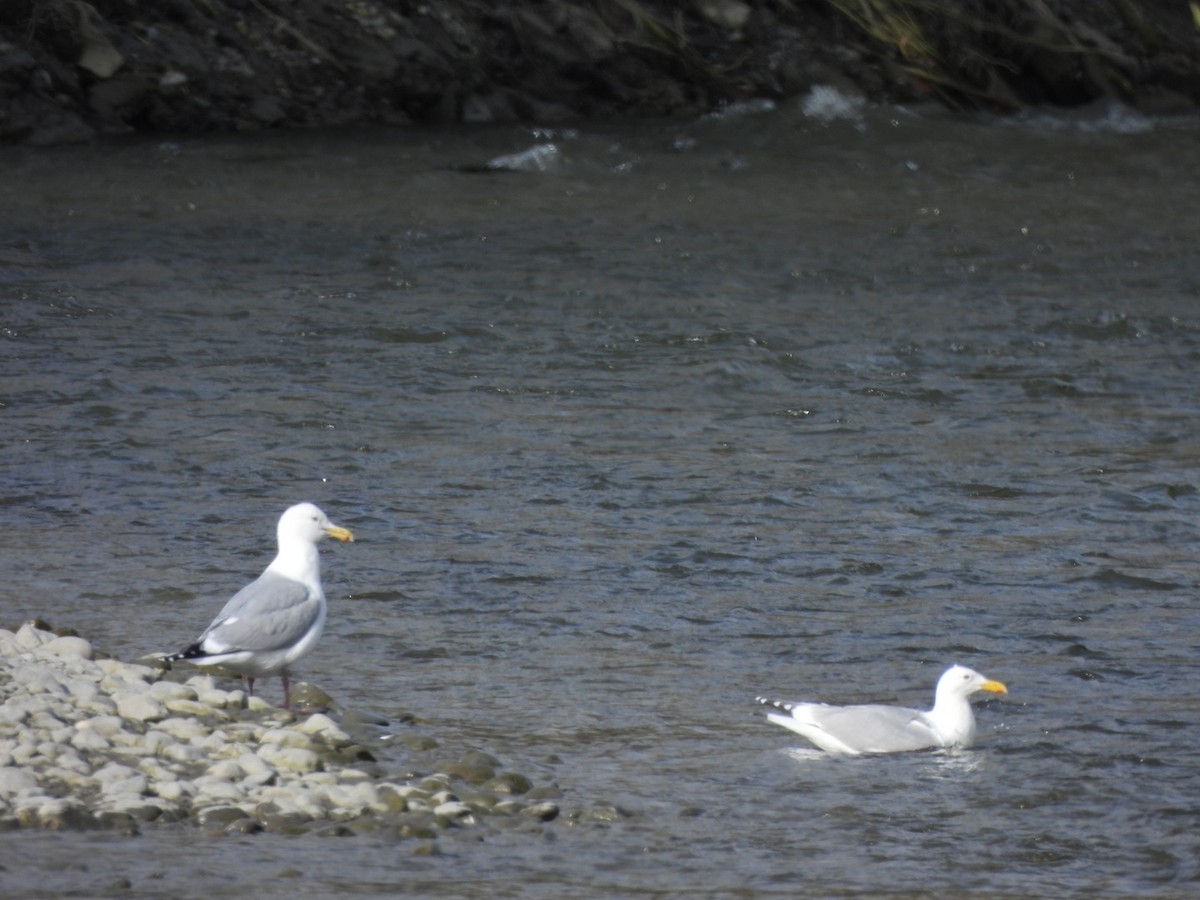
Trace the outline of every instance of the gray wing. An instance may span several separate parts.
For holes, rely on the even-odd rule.
[[[890,752],[920,749],[937,746],[939,741],[920,710],[878,705],[860,705],[843,707],[832,706],[815,709],[811,718],[819,727],[860,752]]]
[[[269,571],[234,595],[198,640],[205,652],[211,654],[242,650],[265,651],[284,649],[296,643],[309,629],[320,614],[320,600],[303,584]]]

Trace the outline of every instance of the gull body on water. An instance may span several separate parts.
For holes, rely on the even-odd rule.
[[[928,711],[885,705],[863,705],[837,706],[820,703],[790,702],[758,697],[758,702],[779,711],[766,714],[768,720],[802,735],[818,747],[829,752],[855,755],[859,754],[908,751],[934,748],[969,747],[974,741],[975,720],[968,698],[978,690],[1007,694],[1007,686],[966,667],[955,665],[942,674],[937,684],[934,707]]]
[[[277,527],[278,553],[260,577],[234,595],[196,641],[179,652],[167,657],[167,661],[186,660],[198,666],[221,666],[245,676],[251,695],[256,678],[279,674],[282,679],[285,708],[290,708],[289,667],[311,651],[321,634],[328,608],[321,583],[318,542],[326,536],[343,541],[353,541],[350,530],[334,525],[320,509],[309,502],[291,506],[281,516]]]

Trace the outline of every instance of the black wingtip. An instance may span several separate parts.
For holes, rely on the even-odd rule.
[[[189,659],[193,659],[209,655],[201,648],[201,644],[198,642],[187,647],[179,652],[165,657],[165,661],[169,662]]]
[[[759,704],[785,712],[790,712],[794,705],[786,701],[778,700],[763,696],[755,698]]]

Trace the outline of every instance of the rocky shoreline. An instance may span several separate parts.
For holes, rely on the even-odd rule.
[[[1118,101],[1148,112],[1193,112],[1200,101],[1200,6],[1176,0],[1050,0],[815,0],[803,4],[768,0],[699,0],[688,5],[649,0],[528,0],[409,3],[380,0],[167,0],[9,0],[0,6],[0,140],[52,144],[122,133],[185,133],[361,124],[527,122],[543,125],[581,119],[694,116],[730,103],[786,100],[824,83],[878,102],[932,101],[953,108],[1010,112],[1038,105],[1079,106],[1102,101]]]
[[[88,641],[75,635],[57,635],[42,623],[25,623],[16,632],[0,629],[0,828],[109,829],[131,834],[166,823],[185,823],[226,833],[371,833],[416,840],[413,853],[436,852],[436,838],[447,830],[482,825],[540,831],[560,816],[560,790],[554,786],[534,787],[524,775],[501,770],[497,759],[475,750],[450,763],[430,763],[428,771],[392,772],[379,747],[348,733],[350,715],[340,723],[324,713],[293,715],[241,690],[224,690],[211,675],[167,671],[160,667],[97,657]],[[439,741],[423,735],[397,736],[411,763],[435,758]],[[566,820],[607,817],[604,806],[572,812]]]

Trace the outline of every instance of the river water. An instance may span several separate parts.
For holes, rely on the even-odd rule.
[[[539,832],[482,826],[447,832],[429,857],[382,838],[211,834],[191,824],[147,824],[139,834],[6,832],[0,878],[5,896],[328,897],[1188,896],[1200,892],[1198,513],[1200,509],[1200,199],[1195,168],[1200,121],[1150,121],[1119,111],[1008,122],[839,105],[734,111],[699,121],[538,132],[512,127],[120,140],[86,147],[0,150],[0,471],[1,625],[40,615],[124,659],[183,646],[272,555],[275,519],[289,503],[312,499],[359,540],[323,548],[330,615],[323,640],[297,673],[337,698],[460,751],[481,749],[536,782],[561,788],[563,815]],[[754,696],[928,705],[938,673],[955,661],[1007,682],[1010,695],[977,703],[978,743],[973,751],[846,759],[823,756],[763,718]],[[486,162],[521,152],[518,171],[487,171]],[[383,762],[404,772],[404,747]],[[613,816],[571,816],[607,804]]]

